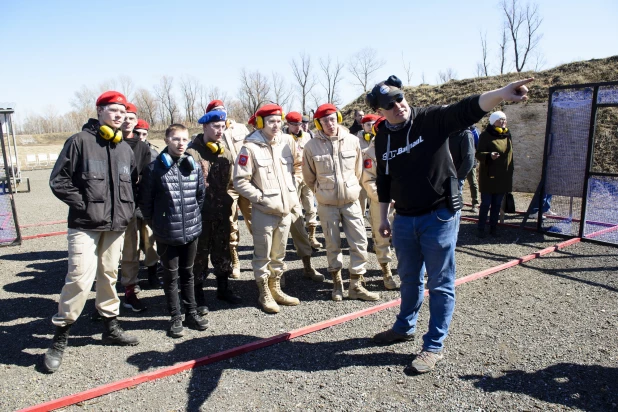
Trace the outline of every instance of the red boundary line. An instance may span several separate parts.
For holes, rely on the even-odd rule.
[[[60,232],[55,232],[45,233],[34,235],[28,236],[24,236],[20,239],[24,240],[28,240],[46,237],[57,236],[64,235],[68,233],[68,231],[58,231]]]
[[[28,228],[33,227],[44,226],[51,225],[62,224],[67,223],[67,220],[60,220],[58,221],[50,221],[37,223],[22,225],[21,224],[20,229]]]
[[[213,363],[286,341],[377,312],[399,305],[401,299],[397,299],[382,304],[290,331],[286,333],[263,339],[190,361],[182,362],[169,367],[165,367],[148,373],[141,374],[84,391],[23,409],[21,411],[48,411],[64,407],[101,396],[146,382],[159,379],[201,366]],[[455,281],[456,286],[485,277],[514,266],[521,264],[563,248],[580,242],[582,238],[574,238],[536,252],[491,268],[460,278]],[[596,235],[596,232],[588,236],[592,237]],[[428,296],[428,289],[424,294]]]

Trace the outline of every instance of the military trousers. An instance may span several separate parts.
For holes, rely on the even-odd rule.
[[[315,205],[315,197],[313,192],[305,183],[301,181],[297,186],[297,191],[301,205],[304,210],[304,219],[306,227],[318,227],[317,213],[317,209]]]
[[[349,270],[351,274],[364,274],[366,271],[365,267],[367,260],[367,244],[366,231],[360,205],[358,199],[355,202],[349,203],[340,207],[318,204],[318,212],[324,233],[328,264],[328,272],[340,271],[343,267],[340,231],[339,225],[342,225],[349,246],[350,262]]]
[[[239,243],[239,229],[238,225],[239,215],[238,211],[239,207],[248,230],[252,234],[252,227],[251,223],[252,219],[252,208],[249,200],[241,196],[235,190],[231,189],[227,192],[233,198],[232,211],[230,218],[231,229],[230,238],[230,248],[236,249]]]
[[[312,250],[307,231],[304,225],[302,213],[299,205],[293,209],[291,218],[290,235],[291,235],[296,249],[297,255],[301,258],[312,255]]]
[[[377,259],[379,263],[389,263],[392,261],[391,248],[391,242],[390,238],[384,238],[379,233],[379,229],[381,221],[380,214],[380,202],[370,201],[369,204],[369,217],[371,225],[372,235],[374,242],[374,248],[376,252]],[[392,227],[393,212],[391,207],[391,213],[388,217]]]
[[[208,263],[209,257],[212,264],[214,273],[216,277],[223,277],[227,278],[232,272],[232,265],[230,253],[230,222],[228,219],[218,220],[207,220],[203,218],[202,223],[202,232],[199,238],[196,257],[194,263],[194,270],[195,279],[201,281],[206,277],[208,268]]]
[[[252,261],[253,272],[256,279],[268,277],[274,277],[283,272],[286,247],[292,219],[292,214],[290,213],[285,216],[266,214],[255,208],[254,207],[252,217],[253,229],[254,253]]]

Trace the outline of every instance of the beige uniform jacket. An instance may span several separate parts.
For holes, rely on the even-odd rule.
[[[293,149],[295,162],[294,163],[294,175],[297,186],[301,184],[303,181],[302,165],[303,159],[304,148],[307,143],[312,140],[308,133],[302,132],[302,137],[297,137],[293,135],[289,135],[292,142],[292,147]]]
[[[373,202],[379,202],[377,191],[376,178],[377,178],[376,165],[376,160],[374,138],[370,143],[367,149],[363,151],[363,171],[361,181],[362,187],[366,190],[368,198]]]
[[[266,214],[285,216],[299,203],[293,174],[294,158],[289,135],[280,134],[274,137],[273,141],[269,143],[260,131],[256,131],[246,138],[235,162],[233,179],[234,187],[240,196],[247,198],[255,208]]]
[[[362,130],[358,132],[357,133],[357,138],[358,136],[360,146],[362,151],[364,151],[368,148],[370,144],[373,140],[367,141],[364,136],[366,131]]]
[[[308,187],[312,188],[320,205],[340,207],[353,202],[358,199],[361,188],[359,183],[362,175],[362,154],[357,137],[349,133],[345,128],[339,127],[337,136],[329,137],[320,131],[305,145],[304,149],[302,170],[305,183]]]
[[[245,139],[250,133],[247,127],[243,124],[238,123],[230,119],[226,128],[223,139],[227,150],[231,153],[233,158],[236,159]]]

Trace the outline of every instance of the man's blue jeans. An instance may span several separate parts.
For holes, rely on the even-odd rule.
[[[397,333],[409,335],[415,332],[417,319],[424,297],[424,265],[428,274],[429,303],[430,315],[428,332],[423,337],[423,349],[432,352],[440,352],[443,348],[443,342],[447,335],[455,304],[455,251],[460,219],[460,212],[453,213],[448,208],[441,208],[430,213],[415,217],[396,215],[392,226],[392,239],[398,261],[398,271],[401,281],[401,308],[393,328]]]

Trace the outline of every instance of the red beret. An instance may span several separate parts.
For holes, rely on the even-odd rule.
[[[212,100],[208,105],[206,109],[206,112],[208,112],[215,108],[216,107],[220,106],[224,107],[224,105],[223,101],[219,100]]]
[[[126,108],[127,113],[133,113],[137,115],[137,107],[133,104],[127,101]]]
[[[122,94],[118,92],[114,91],[107,91],[98,97],[96,101],[96,107],[103,106],[114,104],[120,104],[127,107],[128,103],[126,97]]]
[[[380,117],[379,115],[373,114],[368,114],[364,116],[363,116],[361,121],[361,125],[362,124],[369,122],[376,122]]]
[[[302,121],[302,115],[298,112],[290,112],[285,116],[285,120],[288,122],[293,123],[301,123]]]
[[[134,129],[140,129],[149,130],[149,123],[142,119],[138,119],[136,126],[135,125]]]
[[[318,108],[314,114],[314,119],[319,119],[324,117],[333,113],[335,113],[339,110],[332,104],[328,103],[320,106]]]
[[[275,104],[267,104],[263,106],[255,113],[256,117],[259,116],[264,117],[272,115],[279,115],[283,114],[283,110],[279,105]]]
[[[379,126],[385,119],[386,118],[382,116],[377,119],[372,127],[373,133],[376,134],[377,134],[377,130]]]
[[[253,116],[252,114],[248,121],[248,124],[254,126],[255,128],[256,124],[256,117],[254,113]]]

